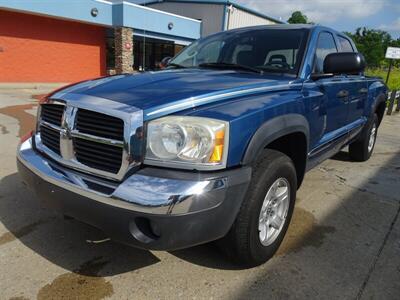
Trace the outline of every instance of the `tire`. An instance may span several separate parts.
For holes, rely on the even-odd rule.
[[[246,267],[253,267],[261,264],[267,261],[274,255],[281,243],[286,232],[292,216],[296,196],[297,186],[297,182],[296,171],[293,163],[289,157],[282,153],[274,150],[266,149],[254,165],[252,179],[236,220],[228,233],[223,239],[219,241],[219,245],[228,257],[236,263]],[[288,200],[282,200],[281,205],[276,208],[276,215],[280,212],[282,217],[283,209],[287,209],[285,216],[278,229],[277,223],[268,227],[261,225],[260,220],[265,216],[261,212],[265,198],[268,203],[272,204],[271,200],[268,202],[267,196],[273,195],[273,187],[278,181],[278,189],[279,193],[284,191],[285,183],[288,187],[287,192]],[[270,241],[263,235],[266,239],[262,242],[262,234],[260,228],[271,228],[276,227]],[[282,208],[283,201],[287,202],[287,207]],[[270,215],[267,219],[274,220]]]
[[[371,156],[373,152],[376,140],[379,123],[378,117],[375,113],[361,133],[360,137],[356,141],[349,145],[349,155],[352,160],[360,162],[367,161]]]

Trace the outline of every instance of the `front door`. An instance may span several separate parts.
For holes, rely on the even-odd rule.
[[[306,84],[304,89],[318,97],[318,106],[315,110],[314,114],[318,114],[320,121],[320,129],[318,133],[314,135],[314,141],[311,141],[311,145],[310,159],[318,157],[318,161],[323,160],[338,151],[346,141],[348,131],[346,126],[348,123],[348,106],[350,93],[348,81],[345,75],[338,75],[328,78],[323,78],[315,81],[311,81]],[[316,52],[313,73],[323,73],[323,63],[325,58],[328,54],[338,52],[337,47],[333,35],[329,32],[320,32]]]

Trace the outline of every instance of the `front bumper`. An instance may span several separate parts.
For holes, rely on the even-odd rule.
[[[251,176],[251,168],[240,168],[224,172],[202,173],[161,169],[146,167],[119,183],[111,182],[65,168],[33,149],[32,140],[28,139],[20,145],[17,152],[18,170],[23,179],[37,194],[44,206],[54,209],[103,230],[111,239],[143,249],[166,250],[180,249],[215,240],[225,235],[232,225],[245,195]]]

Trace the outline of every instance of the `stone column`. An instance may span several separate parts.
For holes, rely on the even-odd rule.
[[[118,27],[114,29],[115,49],[115,70],[117,74],[126,73],[133,73],[133,29],[125,27]]]

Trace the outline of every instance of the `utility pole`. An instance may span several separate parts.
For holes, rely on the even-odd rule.
[[[385,83],[387,86],[388,82],[390,75],[393,63],[393,59],[389,59],[389,66],[387,75]]]

